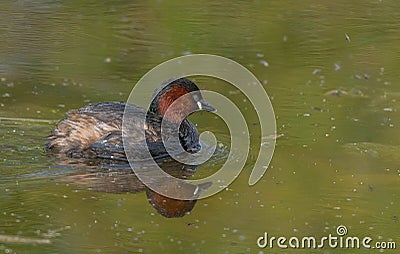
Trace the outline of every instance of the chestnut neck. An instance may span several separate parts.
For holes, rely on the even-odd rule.
[[[175,86],[170,87],[167,91],[163,92],[156,97],[153,101],[150,107],[150,111],[172,122],[178,122],[182,121],[181,117],[178,117],[178,114],[168,114],[167,118],[166,113],[168,109],[174,102],[176,100],[180,97],[190,92],[186,88],[179,86],[175,85]]]

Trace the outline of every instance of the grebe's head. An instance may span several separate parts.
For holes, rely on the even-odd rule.
[[[198,110],[203,110],[212,112],[216,110],[211,104],[204,100],[201,94],[199,89],[195,83],[185,78],[181,78],[172,81],[168,80],[155,91],[152,102],[150,106],[150,111],[154,113],[158,114],[164,117],[168,120],[174,122],[181,122],[185,118],[192,112]],[[174,102],[174,107],[169,110],[168,109]],[[180,99],[178,98],[183,97]]]

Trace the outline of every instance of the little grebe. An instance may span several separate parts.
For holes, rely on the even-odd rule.
[[[99,158],[104,159],[127,160],[122,140],[122,123],[125,107],[129,113],[128,119],[130,128],[129,137],[124,141],[129,140],[129,147],[134,150],[136,160],[148,159],[148,154],[143,146],[143,138],[139,135],[145,128],[145,137],[148,148],[153,158],[167,157],[168,153],[163,144],[164,130],[161,134],[161,123],[163,119],[172,123],[166,127],[179,123],[179,142],[186,152],[194,153],[200,150],[199,137],[196,127],[185,116],[196,110],[214,111],[216,109],[203,99],[198,87],[195,83],[185,78],[181,78],[173,81],[167,81],[155,91],[149,110],[133,105],[120,102],[102,102],[88,105],[80,109],[68,111],[67,118],[60,121],[53,132],[48,138],[46,146],[47,151],[54,155],[82,158]],[[166,114],[168,107],[180,97],[189,93],[191,96],[186,96]],[[176,130],[167,130],[168,135],[177,135]],[[144,124],[138,119],[146,119]]]

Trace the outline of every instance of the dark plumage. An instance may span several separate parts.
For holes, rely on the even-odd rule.
[[[191,112],[201,109],[211,111],[216,110],[203,99],[199,90],[195,83],[184,78],[168,81],[156,90],[149,111],[139,107],[121,102],[102,102],[88,105],[80,109],[68,111],[66,118],[60,121],[51,135],[47,139],[46,149],[51,154],[59,156],[127,160],[122,140],[122,120],[125,112],[129,131],[124,137],[130,148],[134,150],[135,159],[140,160],[149,159],[143,146],[147,143],[151,155],[155,158],[168,156],[163,144],[161,134],[161,121],[166,121],[167,130],[164,134],[164,140],[171,136],[176,135],[176,124],[180,124],[179,129],[179,143],[188,152],[197,152],[200,148],[197,130],[193,124],[185,118]],[[167,110],[178,98],[193,91],[194,93],[176,102],[178,105],[171,110]],[[145,143],[141,134],[145,128]],[[145,123],[139,119],[146,119]]]

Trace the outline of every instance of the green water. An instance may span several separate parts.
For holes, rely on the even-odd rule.
[[[184,1],[150,1],[146,3],[133,3],[129,1],[6,1],[0,2],[0,175],[0,253],[277,253],[378,253],[379,250],[329,248],[317,249],[260,249],[255,241],[266,232],[272,236],[314,236],[318,238],[336,233],[336,226],[346,225],[349,236],[370,237],[376,241],[393,241],[400,245],[400,206],[399,129],[400,121],[398,101],[400,97],[399,74],[400,2],[394,0],[338,1],[257,1],[249,3],[232,1],[202,1],[189,3]],[[145,191],[120,194],[93,189],[76,182],[63,180],[83,170],[47,156],[43,149],[44,139],[68,110],[99,101],[125,101],[134,85],[147,71],[166,60],[190,53],[204,53],[220,55],[234,60],[251,70],[262,83],[270,97],[276,114],[279,138],[270,167],[260,182],[250,188],[247,183],[258,149],[258,127],[252,128],[252,150],[244,171],[228,189],[209,198],[198,201],[191,213],[181,218],[166,218],[158,214],[147,201]],[[210,130],[219,134],[220,141],[229,147],[224,125],[210,114],[196,114],[191,117],[201,131]],[[200,78],[198,82],[200,87],[226,94],[242,109],[250,106],[233,88],[206,82]],[[212,174],[223,164],[224,155],[219,155],[199,168],[195,177]],[[254,113],[249,112],[246,119],[254,122]],[[44,122],[25,119],[50,120]],[[397,253],[395,249],[384,253]],[[21,118],[12,121],[4,118]]]

